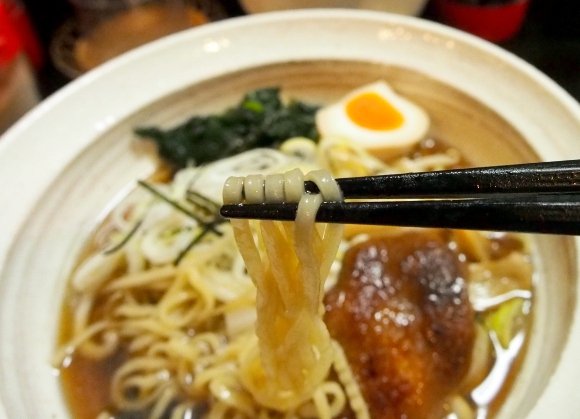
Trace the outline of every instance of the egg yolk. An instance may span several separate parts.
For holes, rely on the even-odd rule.
[[[367,92],[359,95],[350,100],[346,107],[347,114],[351,121],[364,128],[375,130],[392,130],[401,126],[404,120],[402,114],[379,94],[372,92]]]

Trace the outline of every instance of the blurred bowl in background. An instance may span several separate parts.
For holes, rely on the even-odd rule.
[[[131,49],[167,35],[208,22],[207,18],[202,12],[180,0],[141,0],[137,1],[113,0],[88,1],[84,0],[70,0],[74,7],[80,31],[80,36],[74,47],[75,59],[81,70],[87,71]]]
[[[56,32],[50,46],[50,57],[56,68],[64,75],[72,79],[131,49],[176,32],[211,21],[220,20],[228,16],[221,3],[209,0],[136,0],[129,1],[113,0],[69,0],[75,11],[75,16],[64,23]]]
[[[310,8],[343,8],[364,9],[396,13],[396,14],[411,15],[417,16],[422,12],[428,0],[240,0],[241,5],[247,13],[259,13],[284,10]]]

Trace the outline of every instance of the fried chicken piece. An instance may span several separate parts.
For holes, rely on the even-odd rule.
[[[325,320],[331,334],[343,347],[373,418],[441,418],[444,414],[444,400],[460,383],[468,368],[474,339],[474,313],[468,300],[463,263],[459,261],[457,253],[449,249],[441,234],[430,232],[410,232],[398,236],[376,237],[352,247],[345,256],[338,283],[325,297]]]

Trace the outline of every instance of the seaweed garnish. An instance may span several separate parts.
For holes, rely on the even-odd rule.
[[[276,87],[269,87],[250,92],[234,107],[228,109],[221,114],[202,116],[194,116],[178,126],[165,130],[158,127],[137,127],[134,132],[140,137],[155,142],[160,157],[177,169],[193,165],[197,166],[231,156],[258,147],[275,147],[288,138],[297,137],[305,137],[317,141],[319,136],[315,123],[315,114],[319,107],[299,101],[290,101],[287,105],[280,99],[280,89]]]

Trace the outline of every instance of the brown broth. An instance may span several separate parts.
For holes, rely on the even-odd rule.
[[[114,355],[105,359],[97,361],[76,355],[71,356],[70,363],[67,367],[61,369],[61,377],[64,393],[74,417],[80,419],[95,419],[102,410],[112,405],[110,394],[110,383],[115,370],[126,360],[126,356],[121,352],[119,352]]]
[[[114,371],[124,361],[125,357],[117,354],[99,361],[92,360],[76,354],[72,354],[65,359],[59,371],[64,395],[73,417],[79,419],[94,419],[107,406],[111,404],[110,395],[110,384]],[[60,321],[59,345],[65,344],[72,336],[73,317],[71,307],[72,301],[67,304],[63,304]]]
[[[417,158],[439,153],[445,153],[450,147],[445,141],[439,138],[429,137],[419,142],[409,153],[407,157],[413,158]],[[449,168],[452,169],[459,168],[463,168],[471,166],[471,163],[461,154],[458,164]]]

